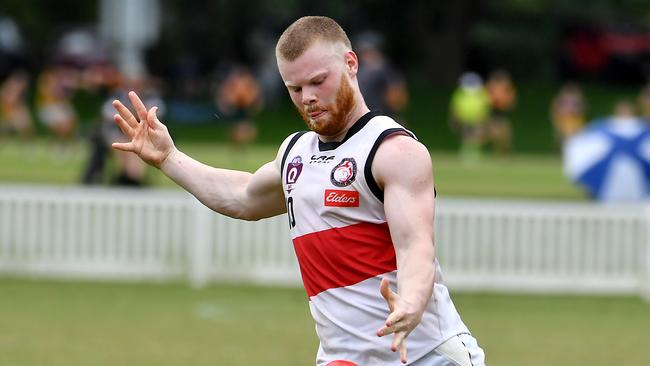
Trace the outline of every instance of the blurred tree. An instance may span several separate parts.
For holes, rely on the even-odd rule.
[[[48,55],[54,45],[54,40],[67,28],[94,23],[97,19],[98,1],[86,1],[64,0],[53,1],[23,0],[1,0],[0,5],[0,14],[14,19],[18,25],[26,40],[28,51],[31,55],[32,67],[39,69],[43,64],[49,60]]]
[[[505,0],[497,2],[482,2],[476,23],[471,27],[468,38],[469,58],[468,62],[473,69],[478,69],[486,73],[492,69],[502,67],[509,70],[518,77],[550,78],[564,74],[557,74],[557,66],[566,53],[566,39],[569,35],[569,30],[591,26],[601,27],[607,25],[644,27],[650,24],[650,8],[645,0],[580,0],[570,1],[550,0]]]
[[[464,69],[471,68],[488,70],[496,66],[505,66],[517,76],[553,76],[555,62],[560,51],[563,24],[579,21],[606,22],[634,22],[644,25],[650,24],[650,7],[645,0],[508,0],[496,1],[462,0],[450,2],[435,2],[424,0],[403,1],[398,3],[368,0],[315,2],[307,0],[192,0],[161,0],[164,17],[160,44],[151,50],[150,57],[154,72],[169,74],[180,64],[189,65],[204,73],[224,59],[251,63],[257,59],[248,42],[251,34],[265,32],[276,37],[291,21],[305,14],[323,14],[337,19],[351,35],[371,28],[385,35],[388,55],[400,69],[425,70],[431,81],[452,84]],[[98,1],[61,0],[54,2],[31,0],[1,0],[0,14],[14,18],[26,37],[37,69],[45,61],[48,48],[62,31],[73,26],[92,24],[97,20]]]
[[[479,4],[479,0],[458,0],[449,2],[439,2],[419,1],[408,7],[407,16],[409,20],[410,40],[418,40],[416,44],[411,43],[411,47],[414,47],[420,59],[424,61],[425,68],[432,80],[451,84],[455,82],[464,69],[467,43],[466,39],[468,30],[475,16]]]

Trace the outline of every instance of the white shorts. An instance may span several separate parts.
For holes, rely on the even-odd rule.
[[[485,366],[485,357],[484,353],[473,336],[467,333],[463,333],[450,338],[428,354],[409,365],[416,366]]]

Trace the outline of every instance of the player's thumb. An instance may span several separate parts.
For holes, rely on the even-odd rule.
[[[158,108],[159,107],[155,106],[148,111],[147,120],[148,123],[151,128],[156,128],[162,123],[158,120],[157,116],[157,112]]]
[[[389,287],[390,281],[386,278],[382,278],[380,285],[380,293],[389,304],[391,303],[392,297],[390,286]]]

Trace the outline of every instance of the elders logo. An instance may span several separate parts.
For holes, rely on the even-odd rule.
[[[332,207],[359,207],[359,192],[350,190],[334,190],[326,189],[324,195],[324,205]]]

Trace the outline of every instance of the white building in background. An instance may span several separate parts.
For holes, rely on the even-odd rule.
[[[158,38],[160,27],[160,7],[159,0],[101,0],[99,28],[100,36],[115,57],[115,61],[122,72],[131,77],[139,77],[145,75],[147,71],[144,58],[144,52],[146,48],[154,43]]]
[[[13,19],[6,17],[0,17],[0,52],[12,54],[17,54],[21,52],[23,47],[23,38],[18,27]]]

